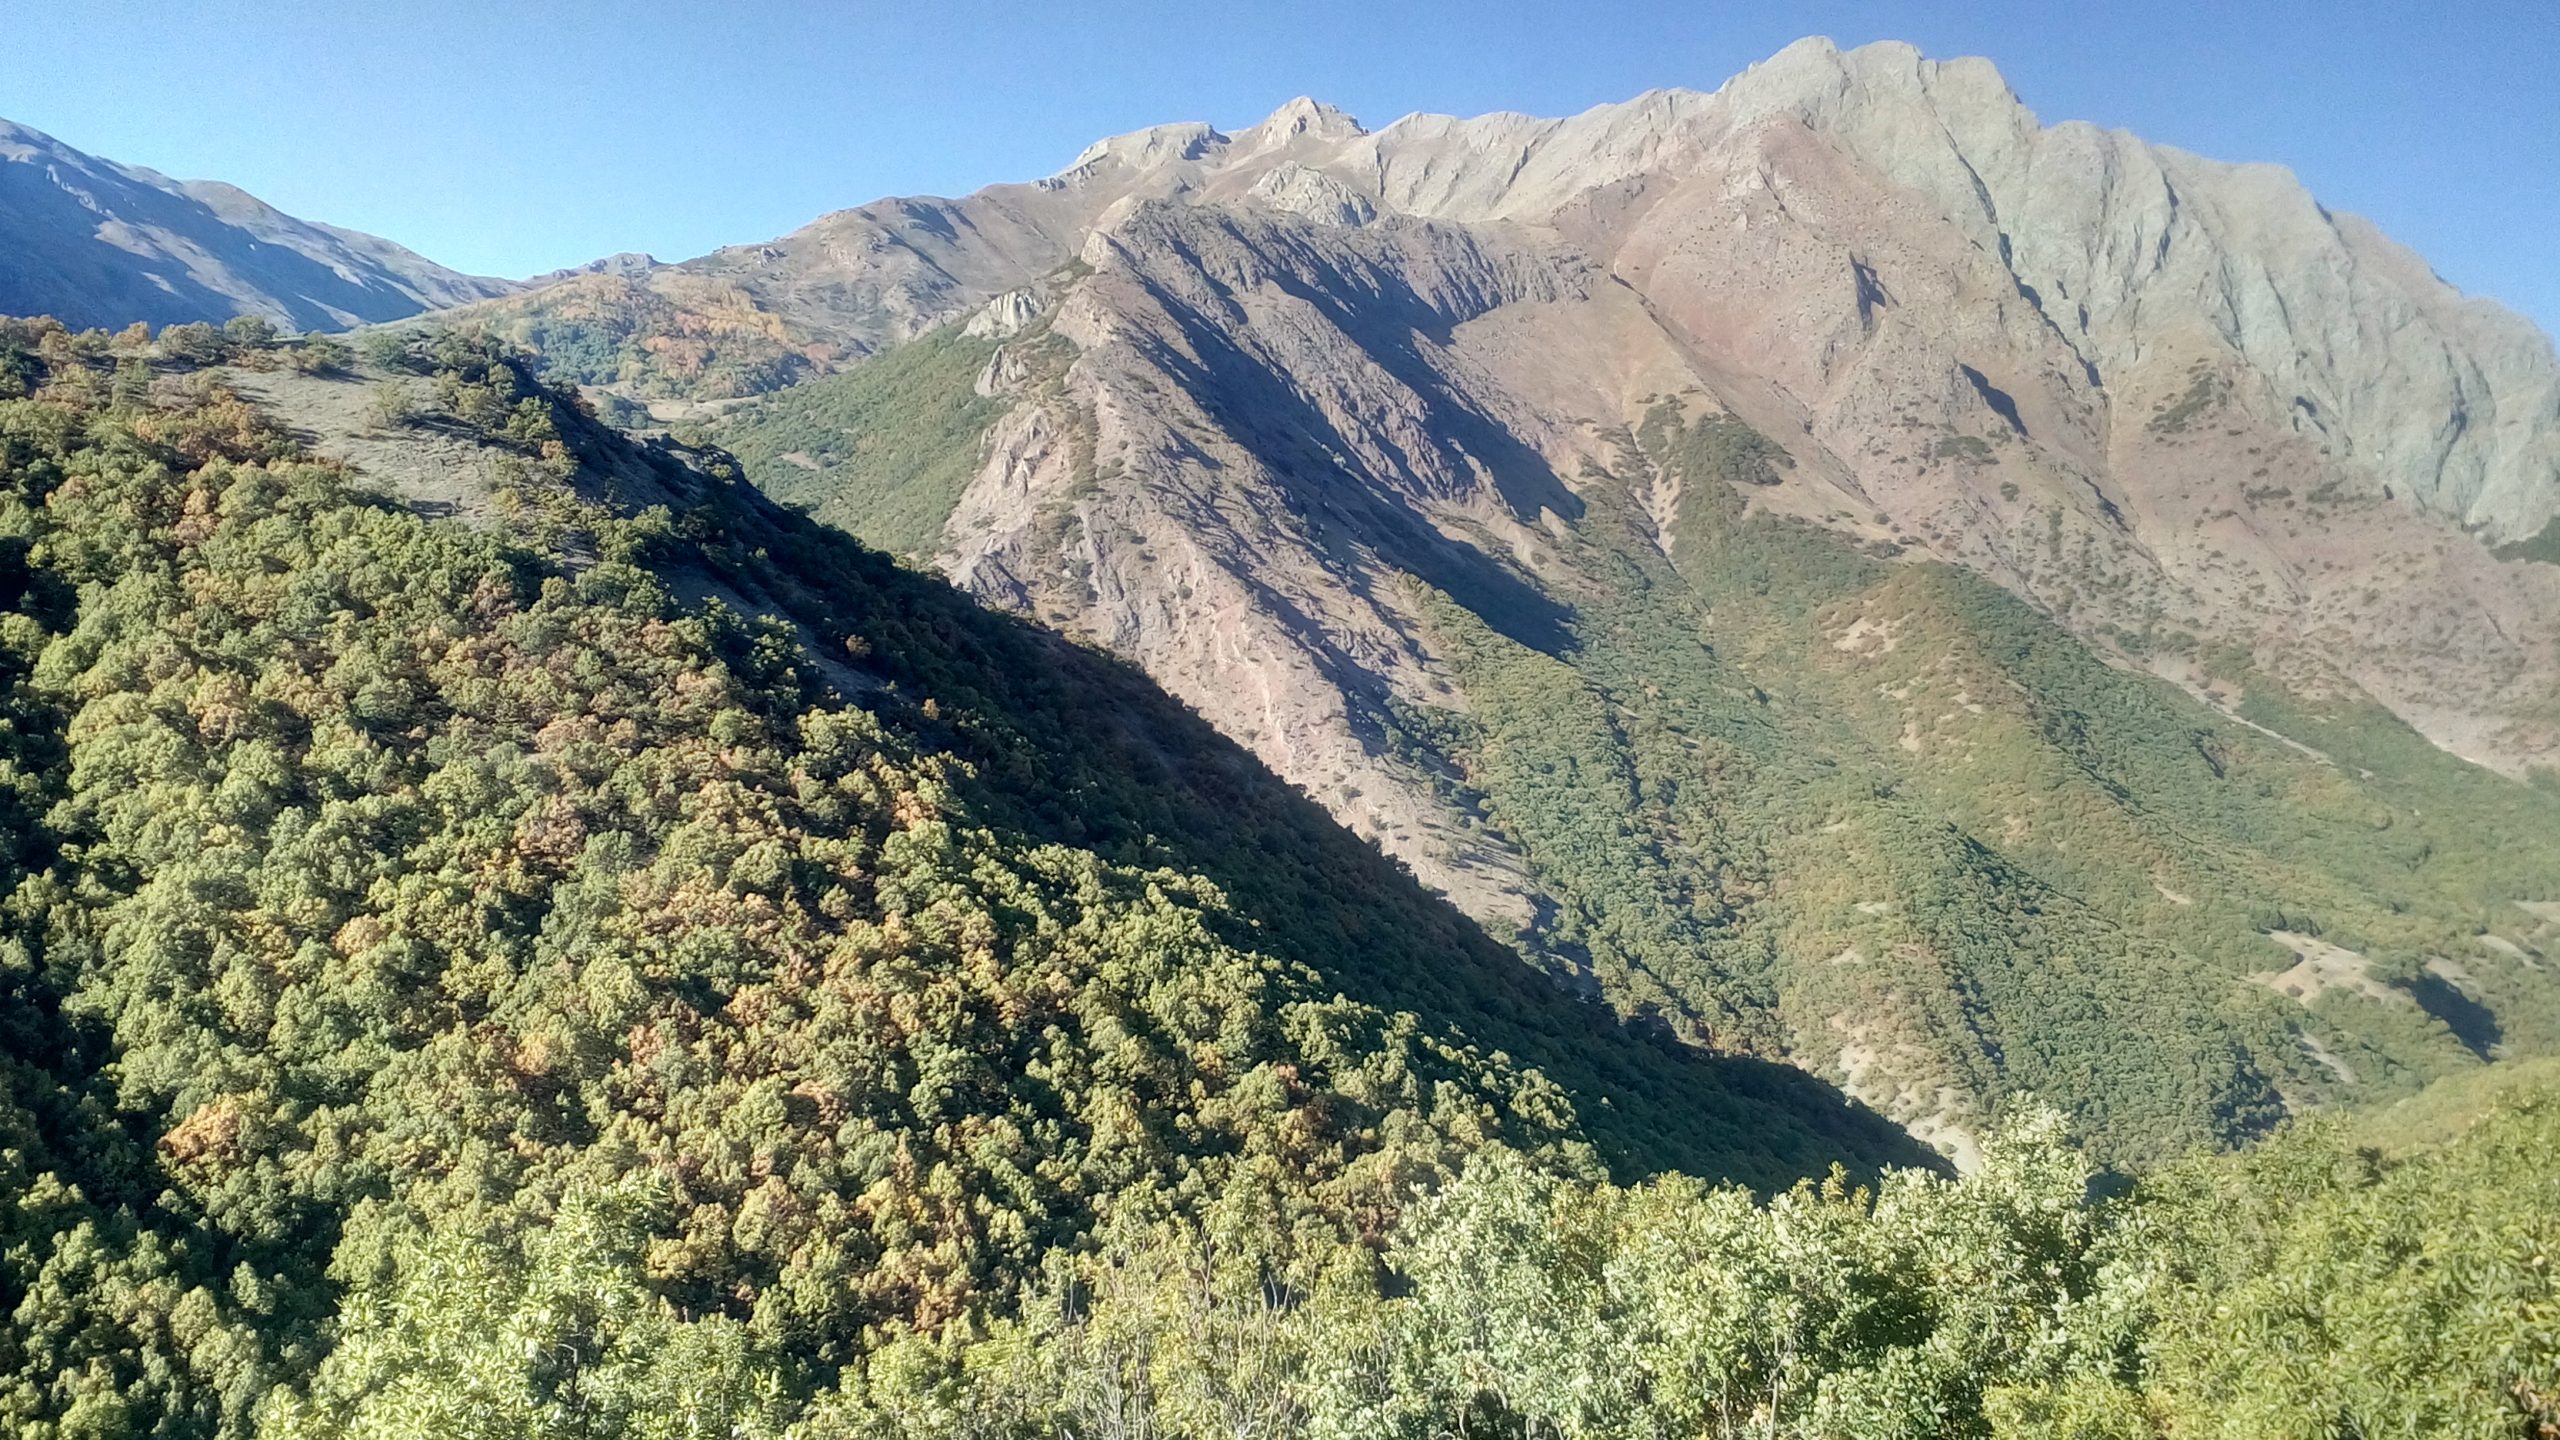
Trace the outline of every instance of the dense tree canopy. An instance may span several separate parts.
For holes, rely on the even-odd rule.
[[[746,492],[720,458],[629,446],[479,338],[400,341],[333,385],[425,376],[419,411],[379,418],[387,436],[467,436],[506,463],[477,523],[422,514],[316,459],[228,386],[222,364],[347,372],[353,357],[250,334],[142,344],[15,324],[0,339],[0,1080],[0,1418],[28,1436],[1082,1435],[2507,1433],[2554,1421],[2552,1108],[2520,1087],[2449,1147],[2384,1157],[2344,1131],[2308,1131],[2245,1159],[2189,1162],[2100,1200],[2054,1114],[2025,1110],[1968,1179],[1880,1166],[1920,1154],[1801,1076],[1700,1052],[1549,986],[1119,666],[995,616]]]

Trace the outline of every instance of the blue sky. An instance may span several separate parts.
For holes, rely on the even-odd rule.
[[[2012,0],[1971,5],[1783,0],[1718,3],[1181,0],[1055,5],[788,3],[365,3],[0,0],[0,112],[87,150],[186,177],[229,179],[291,212],[385,235],[461,269],[520,276],[631,248],[673,259],[785,232],[824,212],[887,194],[951,193],[1052,172],[1095,136],[1179,118],[1242,126],[1300,92],[1331,101],[1376,126],[1410,111],[1568,113],[1664,84],[1705,88],[1803,34],[1910,40],[1932,55],[1987,54],[2044,119],[2085,118],[2216,157],[2290,164],[2328,205],[2369,215],[2465,289],[2499,298],[2560,331],[2560,0],[2483,0],[2457,5],[2297,0]]]

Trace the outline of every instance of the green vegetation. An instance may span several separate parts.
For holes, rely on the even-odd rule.
[[[1882,768],[1838,764],[1771,719],[1768,700],[1662,609],[1667,574],[1632,559],[1613,584],[1585,599],[1575,665],[1589,681],[1440,607],[1432,612],[1486,738],[1455,756],[1549,887],[1568,898],[1541,947],[1564,956],[1586,955],[1620,1006],[1686,1013],[1721,1043],[1774,1053],[1805,1033],[1851,1054],[1904,1052],[1904,1085],[1991,1096],[2032,1088],[2063,1097],[2110,1155],[2151,1156],[2241,1139],[2273,1119],[2264,1079],[2249,1069],[2207,984],[2163,985],[2184,962],[2137,940],[1950,825],[1938,808],[1902,795]],[[1583,713],[1609,716],[1609,724],[1567,724]],[[1833,735],[1834,753],[1856,753],[1849,736]]]
[[[2147,426],[2154,434],[2169,435],[2186,433],[2202,417],[2222,404],[2228,394],[2229,382],[2206,366],[2200,363],[2190,371],[2188,389],[2158,409]]]
[[[2529,538],[2500,546],[2494,552],[2497,558],[2504,560],[2518,560],[2560,565],[2560,520],[2554,520]]]
[[[421,393],[411,425],[493,446],[509,462],[493,529],[425,518],[313,459],[189,355],[19,323],[0,333],[0,918],[0,1414],[14,1433],[54,1437],[1043,1436],[2517,1436],[2560,1428],[2560,1104],[2547,1069],[2485,1072],[2393,1109],[2095,1188],[2059,1114],[2028,1104],[1985,1135],[1978,1173],[1819,1177],[1833,1155],[1874,1168],[1915,1153],[1787,1071],[1686,1048],[1547,985],[1121,666],[998,617],[745,489],[721,458],[629,445],[479,335],[375,346]],[[1825,924],[1892,964],[1901,1012],[1929,1016],[1932,965],[2016,1082],[2054,1082],[2111,1135],[2190,1136],[2214,1041],[2167,1048],[2207,1014],[2128,994],[2076,947],[2105,932],[2033,845],[1995,856],[1947,820],[1952,795],[1809,752],[1770,713],[1811,693],[1836,698],[1839,754],[1883,719],[1845,703],[1875,682],[1831,636],[1888,600],[1906,645],[1943,623],[2049,702],[2015,757],[2062,754],[2096,793],[2179,807],[2201,836],[2399,880],[2370,904],[2376,946],[2404,895],[2498,894],[2541,862],[2462,850],[2445,878],[2346,789],[2308,792],[2281,744],[2236,727],[2181,732],[1996,593],[1860,556],[1689,485],[1676,566],[1647,546],[1594,546],[1572,665],[1496,635],[1455,602],[1417,592],[1462,658],[1476,716],[1413,715],[1413,743],[1461,755],[1492,809],[1576,898],[1546,952],[1748,1049],[1809,992],[1789,948]],[[2357,711],[2268,711],[2457,803],[2530,804],[2401,762],[2405,736]],[[1799,694],[1751,686],[1735,656],[1794,667]],[[662,501],[632,512],[591,499],[646,473]],[[224,341],[231,364],[282,359],[281,341]],[[1868,883],[1904,898],[1909,918],[1863,915]],[[2197,774],[2245,781],[2210,805]]]
[[[2247,1157],[2184,1163],[2101,1201],[2048,1113],[2029,1112],[1989,1139],[1981,1172],[1954,1182],[1905,1171],[1873,1191],[1807,1186],[1769,1203],[1677,1178],[1628,1189],[1565,1182],[1495,1150],[1408,1214],[1379,1264],[1354,1256],[1302,1294],[1277,1289],[1210,1227],[1168,1227],[1138,1235],[1059,1275],[1025,1312],[971,1345],[904,1343],[873,1357],[862,1392],[825,1401],[809,1434],[1103,1434],[1351,1436],[2077,1437],[2366,1435],[2539,1436],[2560,1425],[2559,1183],[2546,1159],[2560,1135],[2560,1101],[2547,1092],[2482,1116],[2444,1147],[2386,1160],[2338,1125],[2307,1127]]]
[[[1650,406],[1635,436],[1647,450],[1658,454],[1680,475],[1727,484],[1772,485],[1780,482],[1782,471],[1793,469],[1793,458],[1738,417],[1722,412],[1709,413],[1692,422],[1685,419],[1682,405],[1675,399],[1662,399]]]
[[[746,465],[749,474],[764,491],[893,554],[929,553],[939,545],[943,526],[982,459],[982,438],[1005,406],[975,393],[974,382],[998,343],[967,337],[956,327],[947,327],[871,358],[841,375],[801,384],[722,418],[709,433]]]
[[[826,373],[843,358],[833,347],[810,341],[736,285],[674,271],[661,271],[644,278],[602,274],[577,276],[520,296],[484,303],[466,312],[474,323],[531,354],[535,367],[549,380],[613,389],[644,399],[715,401],[765,393]]]
[[[85,403],[138,402],[152,377],[154,362],[166,368],[198,369],[227,363],[255,371],[284,367],[311,374],[335,374],[353,358],[346,344],[325,334],[285,338],[263,317],[244,315],[219,328],[199,321],[167,326],[155,338],[149,326],[137,323],[113,334],[101,329],[73,331],[51,320],[10,321],[5,340],[0,340],[0,399],[24,397],[39,385],[50,382],[57,397]]]
[[[2060,1104],[2108,1160],[2151,1160],[2261,1134],[2290,1104],[2404,1093],[2494,1052],[2560,1053],[2560,998],[2541,921],[2516,904],[2560,895],[2560,808],[2549,791],[2516,785],[2444,754],[2361,696],[2304,704],[2262,674],[2227,673],[2246,724],[2218,715],[2162,682],[2114,667],[2016,598],[1960,570],[1883,563],[1827,531],[1747,510],[1724,416],[1695,427],[1660,405],[1622,444],[1624,476],[1593,475],[1553,593],[1573,607],[1569,646],[1545,653],[1510,638],[1447,595],[1412,592],[1468,708],[1395,717],[1401,746],[1460,781],[1558,904],[1528,947],[1558,971],[1591,974],[1623,1014],[1663,1016],[1723,1047],[1834,1064],[1878,1104],[1968,1127],[1999,1097],[2032,1090]],[[1678,510],[1663,538],[1623,495],[1676,481]],[[2331,967],[2280,989],[2275,977],[2297,963],[2273,933],[2314,938]]]
[[[1135,676],[967,601],[662,450],[637,453],[480,338],[453,335],[380,353],[427,376],[435,427],[462,427],[514,461],[492,531],[421,517],[315,462],[210,374],[157,374],[128,394],[39,328],[0,333],[0,361],[32,394],[0,402],[0,715],[8,720],[0,802],[0,1194],[0,1416],[34,1434],[545,1433],[689,1425],[702,1406],[785,1415],[897,1336],[971,1334],[1047,1271],[1121,1228],[1249,1213],[1272,1275],[1298,1278],[1383,1241],[1412,1197],[1492,1148],[1583,1180],[1675,1169],[1779,1186],[1844,1155],[1867,1167],[1913,1150],[1801,1077],[1631,1033],[1538,979]],[[599,463],[653,468],[678,502],[625,515],[583,499]]]
[[[1936,441],[1929,452],[1930,458],[1941,460],[1957,460],[1976,465],[1991,464],[1995,458],[1989,443],[1978,436],[1970,435],[1945,436]],[[2013,485],[2008,498],[2015,499]]]

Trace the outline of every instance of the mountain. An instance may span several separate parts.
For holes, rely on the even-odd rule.
[[[2050,1108],[2016,1106],[1960,1180],[1819,1082],[1614,1017],[1533,973],[1124,664],[1011,619],[755,493],[719,451],[623,436],[483,334],[408,340],[145,342],[0,321],[0,1296],[0,1414],[16,1432],[103,1437],[535,1436],[1534,1435],[2510,1434],[2560,1424],[2547,1335],[2560,1130],[2549,1065],[2463,1077],[2381,1117],[2098,1185]]]
[[[809,235],[673,267],[632,255],[358,338],[0,324],[0,1426],[57,1437],[1383,1437],[2548,1435],[2560,1432],[2560,790],[2548,774],[2549,346],[2271,178],[2027,118],[1985,66],[1807,43],[1725,86],[1557,121],[1412,119],[1374,135],[1306,101],[1237,136],[1182,125],[1103,142],[1049,183],[831,216]],[[645,399],[683,433],[627,431]]]
[[[315,344],[240,344],[217,366],[147,350],[74,358],[58,328],[10,321],[1,341],[0,431],[5,516],[0,873],[0,1137],[0,1411],[16,1427],[71,1413],[77,1433],[235,1433],[392,1294],[374,1283],[515,1244],[594,1203],[650,1233],[627,1274],[703,1314],[749,1314],[821,1372],[887,1338],[993,1312],[1107,1230],[1241,1200],[1280,1246],[1375,1242],[1412,1195],[1494,1146],[1587,1181],[1676,1171],[1776,1189],[1832,1170],[1930,1163],[1908,1136],[1798,1071],[1685,1046],[1550,985],[1125,665],[1008,618],[762,498],[718,454],[631,443],[485,342],[446,336],[362,365]]]
[[[632,398],[673,397],[776,498],[937,566],[975,596],[1122,655],[1552,975],[1710,1046],[1809,1066],[1964,1156],[2003,1098],[2030,1091],[2062,1102],[2110,1155],[2244,1141],[2285,1114],[2560,1045],[2560,998],[2546,961],[2560,890],[2560,793],[2534,775],[2560,757],[2560,576],[2546,536],[2560,498],[2560,362],[2523,320],[2457,294],[2364,222],[2324,210],[2279,169],[2212,162],[2083,125],[2041,126],[1986,63],[1805,41],[1709,94],[1666,90],[1569,119],[1410,117],[1375,133],[1309,100],[1235,133],[1177,124],[1103,141],[1046,181],[847,210],[772,243],[607,277],[599,329],[541,291],[461,312]],[[689,392],[630,356],[676,355],[721,385]]]
[[[217,182],[171,180],[152,171],[90,156],[32,129],[0,119],[0,314],[52,316],[74,326],[118,329],[135,322],[163,325],[261,315],[297,331],[339,330],[510,293],[514,283],[452,272],[384,239],[289,217],[235,187]]]

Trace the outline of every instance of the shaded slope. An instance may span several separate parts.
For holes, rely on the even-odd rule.
[[[2329,671],[2259,668],[2242,648],[2194,645],[2189,687],[2148,675],[1983,580],[1931,562],[1925,537],[1870,521],[1831,454],[1762,418],[1789,413],[1750,379],[1698,368],[1678,347],[1615,338],[1640,301],[1581,262],[1499,232],[1389,216],[1343,226],[1252,208],[1137,206],[968,383],[949,365],[938,415],[991,388],[1011,405],[984,438],[986,460],[943,524],[944,563],[973,592],[1131,656],[1284,775],[1549,968],[1697,1041],[1809,1064],[1957,1149],[2001,1098],[2028,1089],[2068,1104],[2110,1154],[2149,1156],[2252,1136],[2281,1114],[2332,1098],[2392,1094],[2496,1051],[2547,1047],[2559,1012],[2531,905],[2560,887],[2560,814],[2549,796],[2438,753]],[[764,467],[761,479],[859,524],[879,476]],[[1949,468],[1996,462],[2026,441],[1970,431],[1928,437]],[[2326,726],[2375,750],[2345,763],[2322,748]],[[2067,560],[2083,531],[2056,516],[2049,550]],[[1968,402],[2003,428],[1986,374]]]
[[[121,328],[136,321],[158,326],[259,314],[296,330],[338,330],[492,297],[517,288],[509,282],[459,274],[376,237],[294,219],[227,184],[172,181],[154,172],[87,155],[35,131],[0,120],[0,313],[55,316],[76,327]]]

